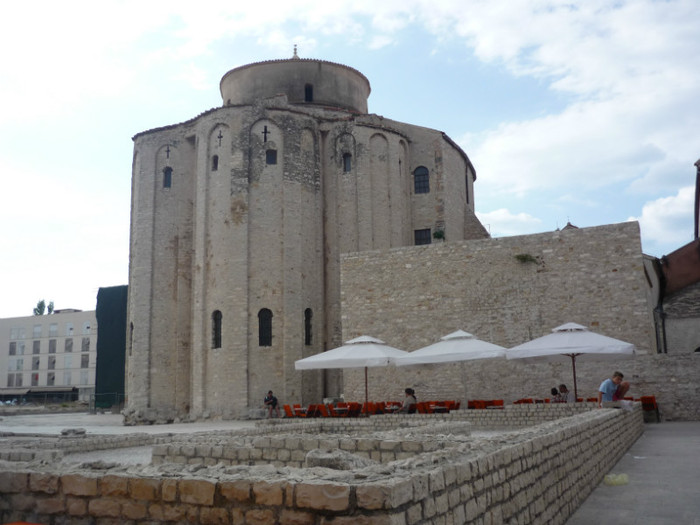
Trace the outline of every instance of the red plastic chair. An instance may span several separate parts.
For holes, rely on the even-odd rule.
[[[298,417],[307,417],[306,410],[307,409],[302,408],[300,404],[293,404],[293,408],[295,416]]]
[[[306,416],[307,418],[318,417],[320,416],[319,408],[317,408],[321,405],[315,404],[310,404],[307,409],[306,412]]]
[[[362,404],[361,412],[359,412],[363,415],[374,415],[376,412],[376,408],[374,403],[372,402],[366,402]]]
[[[642,404],[642,408],[644,412],[652,412],[655,414],[656,422],[659,423],[660,421],[660,416],[658,406],[655,399],[655,396],[641,396],[640,400]]]
[[[283,407],[285,414],[286,417],[289,418],[294,418],[295,416],[294,412],[293,412],[291,407],[287,404],[286,403]]]
[[[360,413],[362,409],[362,405],[360,403],[356,402],[349,402],[348,404],[348,408],[347,417],[357,417]]]

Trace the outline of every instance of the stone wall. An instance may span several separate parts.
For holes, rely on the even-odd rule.
[[[193,522],[202,523],[266,523],[310,525],[390,524],[401,525],[453,523],[564,523],[641,433],[643,425],[639,405],[632,410],[594,410],[513,432],[507,438],[480,443],[456,442],[453,447],[347,473],[313,468],[316,477],[291,468],[198,466],[193,470],[151,469],[141,472],[80,469],[74,472],[42,471],[18,466],[0,471],[0,519],[4,522],[24,520],[49,524],[134,522],[141,523]]]
[[[581,355],[576,362],[578,397],[595,397],[600,383],[619,369],[631,383],[630,396],[655,395],[666,420],[700,420],[700,354],[671,352],[667,355],[656,354],[653,322],[645,291],[647,287],[637,223],[628,223],[496,239],[466,241],[345,255],[342,264],[342,308],[344,341],[360,335],[376,336],[392,346],[411,351],[432,343],[460,328],[483,340],[510,347],[549,333],[551,329],[567,322],[577,322],[598,333],[634,343],[639,351],[636,359],[596,361]],[[564,382],[573,391],[572,363],[567,356],[558,362],[547,363],[495,360],[368,370],[369,397],[372,401],[402,399],[404,387],[414,387],[419,401],[434,399],[504,399],[506,404],[523,397],[549,397],[551,388]],[[345,400],[364,399],[364,375],[362,370],[343,370]],[[528,255],[522,263],[515,255]]]
[[[669,354],[679,355],[686,354],[700,350],[700,283],[695,283],[663,300],[663,309],[667,348]]]
[[[291,423],[287,420],[272,420],[258,425],[259,435],[240,436],[206,435],[173,441],[153,447],[153,464],[171,463],[193,465],[266,465],[304,467],[307,454],[312,450],[321,449],[339,450],[382,463],[411,458],[418,454],[437,451],[455,445],[455,434],[468,437],[472,429],[511,429],[528,427],[595,409],[594,403],[542,405],[515,405],[493,410],[461,410],[443,414],[400,414],[371,416],[367,418],[348,418],[314,419]]]

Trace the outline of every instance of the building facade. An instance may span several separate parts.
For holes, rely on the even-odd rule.
[[[246,414],[249,407],[258,407],[269,389],[286,399],[313,400],[342,392],[342,377],[339,373],[296,372],[293,361],[342,344],[340,254],[430,243],[434,238],[456,240],[485,238],[489,236],[474,214],[474,169],[467,155],[445,133],[368,114],[369,81],[359,72],[341,64],[295,57],[251,64],[228,71],[220,83],[223,105],[186,122],[140,133],[134,137],[127,349],[127,420],[138,422],[209,416],[235,417]]]
[[[50,315],[45,315],[0,319],[0,397],[5,400],[20,399],[50,399],[54,396],[63,399],[77,398],[86,402],[94,392],[95,382],[97,325],[95,311],[58,310]]]

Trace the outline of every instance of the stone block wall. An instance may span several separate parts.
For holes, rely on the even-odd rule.
[[[15,461],[19,462],[36,460],[54,462],[59,462],[65,454],[133,447],[154,445],[168,441],[169,437],[143,433],[136,434],[112,435],[73,435],[66,437],[54,438],[48,437],[41,439],[28,440],[24,438],[7,438],[3,440],[3,447],[0,451],[0,461]]]
[[[578,397],[597,397],[598,386],[617,369],[631,382],[630,396],[656,395],[663,418],[670,420],[697,420],[700,416],[700,353],[681,353],[669,348],[669,355],[657,355],[651,311],[645,292],[647,287],[637,223],[627,223],[487,240],[474,240],[345,255],[342,262],[342,304],[344,341],[363,334],[377,337],[393,347],[411,351],[433,343],[459,328],[479,338],[508,348],[544,335],[565,322],[576,322],[598,333],[634,343],[639,351],[635,359],[589,360],[585,355],[576,359]],[[415,388],[418,400],[439,399],[504,399],[507,404],[522,397],[549,397],[551,388],[564,382],[573,391],[572,366],[569,357],[550,363],[527,363],[517,360],[486,360],[447,364],[368,369],[369,399],[402,399],[405,386]],[[364,399],[364,371],[347,369],[343,371],[343,393],[346,400]],[[530,255],[532,260],[519,261],[516,255]]]
[[[20,467],[0,472],[0,520],[6,522],[19,520],[46,523],[161,523],[176,522],[219,523],[266,523],[307,525],[370,524],[405,525],[446,523],[564,523],[607,472],[641,434],[643,426],[640,407],[631,410],[593,410],[512,433],[508,438],[475,447],[468,443],[344,475],[329,473],[323,477],[302,476],[300,471],[257,467],[228,470],[214,467],[178,472],[143,472],[77,471],[72,473],[42,472]]]
[[[185,440],[175,440],[152,447],[152,464],[169,463],[187,465],[264,465],[287,466],[300,468],[305,466],[305,458],[309,451],[319,449],[337,449],[382,463],[409,458],[425,452],[433,452],[453,445],[454,435],[469,436],[472,429],[517,429],[563,418],[595,409],[595,403],[547,404],[513,405],[500,409],[454,411],[447,414],[400,414],[373,416],[365,418],[312,419],[294,423],[286,419],[260,422],[257,427],[261,435],[212,435],[190,436]],[[402,432],[412,437],[396,437]],[[382,432],[395,434],[381,436]],[[443,435],[452,436],[448,440]]]

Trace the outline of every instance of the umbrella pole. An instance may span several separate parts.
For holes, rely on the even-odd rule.
[[[578,399],[577,390],[576,365],[576,356],[577,355],[573,354],[571,355],[572,363],[573,375],[574,385],[575,401],[579,400]]]
[[[365,407],[369,406],[368,405],[368,367],[365,367]]]

